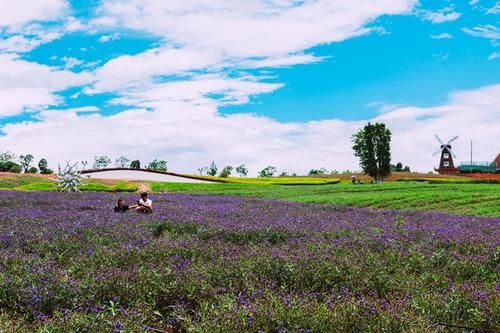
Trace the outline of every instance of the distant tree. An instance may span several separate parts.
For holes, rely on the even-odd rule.
[[[84,169],[86,169],[86,165],[88,164],[88,161],[84,160],[85,161],[81,161],[82,167]]]
[[[386,128],[385,124],[381,123],[376,123],[374,124],[368,123],[364,128],[352,136],[353,148],[356,157],[360,157],[360,165],[364,172],[374,178],[378,182],[383,182],[383,179],[391,173],[391,157],[390,148],[391,134],[390,130]]]
[[[167,171],[167,161],[155,159],[153,161],[149,163],[148,168],[148,169],[152,170],[161,171]]]
[[[242,165],[237,166],[235,170],[239,175],[241,177],[246,177],[248,174],[248,169],[245,164],[240,164]]]
[[[0,154],[0,162],[5,162],[12,161],[12,162],[16,160],[17,158],[16,154],[12,152],[8,151],[7,151]]]
[[[12,161],[0,161],[0,171],[3,172],[13,172],[12,169],[16,170],[19,169],[19,171],[13,171],[16,172],[21,172],[21,170],[22,170],[20,165]]]
[[[324,168],[317,169],[313,169],[309,171],[308,175],[311,176],[321,175],[325,175],[329,173],[328,170],[323,167]]]
[[[121,168],[128,168],[130,164],[130,159],[124,156],[121,156],[115,160],[115,166]]]
[[[104,156],[95,156],[94,159],[94,163],[93,168],[96,169],[102,169],[107,167],[112,163],[111,159],[107,156],[103,155]]]
[[[38,173],[39,170],[35,167],[33,166],[31,167],[30,167],[27,173],[35,174]]]
[[[217,174],[218,169],[215,162],[213,160],[210,165],[207,169],[207,174],[210,176],[216,176]]]
[[[133,160],[132,162],[131,160],[130,167],[130,168],[135,169],[139,169],[141,168],[141,164],[139,160]]]
[[[19,164],[12,162],[11,161],[12,165],[8,171],[8,172],[15,173],[20,173],[22,172],[22,168]]]
[[[27,174],[31,166],[32,160],[33,162],[34,157],[32,154],[28,154],[26,155],[20,155],[19,160],[20,158],[20,164],[22,168],[22,170]]]
[[[281,172],[279,176],[282,177],[286,177],[290,175],[285,171],[284,171],[282,172]]]
[[[258,177],[272,177],[276,174],[277,170],[276,167],[272,166],[269,166],[263,169],[258,173]]]
[[[330,171],[330,175],[338,175],[339,173],[339,171],[335,169],[331,170],[333,171]]]
[[[222,170],[219,175],[219,177],[226,178],[230,176],[233,170],[233,167],[231,166],[225,166]]]
[[[48,163],[46,159],[44,158],[43,158],[39,161],[38,166],[39,169],[41,174],[52,174],[53,172],[52,170],[48,168]]]
[[[200,167],[202,168],[198,168],[198,171],[200,175],[203,175],[204,171],[205,173],[207,169],[207,167]]]
[[[404,165],[400,162],[399,162],[395,165],[391,165],[391,171],[398,172],[411,172],[410,168],[407,166],[402,166]]]

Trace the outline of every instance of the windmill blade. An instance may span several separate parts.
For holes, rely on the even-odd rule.
[[[451,144],[451,142],[452,142],[459,138],[459,136],[457,136],[453,137],[453,138],[449,140],[447,144]]]
[[[441,140],[437,134],[434,134],[435,137],[441,145],[444,145],[443,141]]]
[[[457,158],[457,157],[453,151],[451,150],[449,150],[453,157],[456,158]]]
[[[431,156],[434,156],[442,152],[442,149],[439,150],[432,154],[434,155]]]

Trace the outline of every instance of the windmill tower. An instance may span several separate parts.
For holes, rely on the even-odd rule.
[[[457,158],[456,157],[452,150],[451,143],[457,139],[458,139],[458,135],[449,140],[446,144],[440,139],[438,135],[434,134],[436,138],[440,144],[440,149],[433,154],[433,156],[437,155],[437,154],[441,153],[439,168],[435,169],[439,174],[458,174],[458,168],[454,167],[453,157]]]

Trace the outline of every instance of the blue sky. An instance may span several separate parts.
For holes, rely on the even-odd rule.
[[[366,121],[383,119],[393,123],[396,137],[408,131],[410,120],[437,119],[431,125],[424,123],[418,126],[448,133],[452,124],[460,134],[471,132],[465,127],[466,117],[444,126],[443,108],[485,91],[495,94],[500,76],[500,1],[444,1],[386,0],[375,3],[363,0],[280,1],[276,0],[224,1],[97,0],[85,1],[41,0],[30,10],[20,1],[10,2],[0,21],[0,62],[5,67],[0,73],[0,96],[9,100],[0,112],[0,150],[34,150],[60,161],[68,157],[89,159],[98,154],[119,155],[121,150],[144,158],[163,157],[180,169],[190,169],[206,160],[218,158],[221,163],[245,162],[257,168],[268,163],[282,164],[283,168],[305,170],[312,167],[355,168],[356,164],[349,149],[349,134]],[[169,134],[154,136],[166,146],[142,149],[124,138],[127,132],[114,133],[116,129],[132,127],[122,119],[135,114],[139,119],[138,130],[145,132],[161,123],[188,132],[198,130],[205,134],[198,138],[186,138]],[[80,137],[97,137],[96,129],[107,124],[114,134],[106,139],[114,143],[93,150],[84,146],[86,141],[75,138],[56,153],[47,153],[33,145],[41,134],[49,143],[64,141],[63,121],[79,123]],[[276,157],[276,152],[330,141],[316,125],[326,126],[345,138],[343,151],[320,152],[298,165],[289,152]],[[432,160],[414,161],[407,149],[395,155],[423,169],[432,167]],[[476,125],[480,132],[489,133],[498,124],[496,104],[492,106],[493,122]],[[206,135],[215,146],[235,142],[225,154],[208,146]],[[235,131],[234,138],[216,134],[230,127]],[[325,159],[325,154],[341,156],[338,161]],[[270,148],[264,142],[270,138],[276,144]],[[83,156],[78,156],[71,147],[79,147]],[[203,152],[195,156],[188,149]],[[311,138],[323,138],[313,144]],[[259,132],[253,143],[249,139]],[[467,106],[478,103],[467,101]]]

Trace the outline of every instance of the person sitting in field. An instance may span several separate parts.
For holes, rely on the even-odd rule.
[[[125,200],[122,198],[120,198],[117,203],[117,206],[114,207],[114,211],[122,213],[128,211],[130,207],[129,206],[125,204]]]
[[[146,192],[142,193],[141,194],[141,198],[142,199],[138,200],[137,205],[131,206],[129,208],[134,210],[140,213],[151,213],[153,212],[152,201],[151,199],[148,199],[148,195]]]

